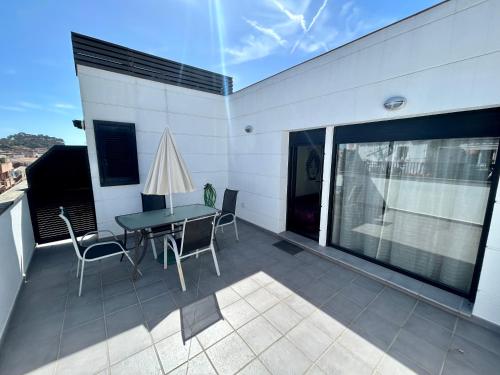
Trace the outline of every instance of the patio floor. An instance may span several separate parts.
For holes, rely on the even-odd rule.
[[[0,355],[0,374],[212,374],[303,374],[407,374],[498,374],[500,366],[500,335],[443,311],[359,274],[304,251],[292,255],[273,246],[279,238],[240,222],[240,242],[235,242],[232,230],[217,234],[221,249],[218,253],[221,277],[216,276],[210,253],[182,262],[188,291],[181,293],[175,265],[164,271],[149,252],[141,267],[144,276],[134,283],[130,279],[131,270],[127,262],[118,262],[118,257],[94,264],[87,268],[82,298],[77,297],[76,258],[69,244],[44,247],[36,251],[28,274],[29,282],[22,288]]]

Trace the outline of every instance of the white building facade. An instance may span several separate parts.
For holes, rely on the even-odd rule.
[[[287,230],[287,203],[289,135],[291,131],[325,128],[324,162],[319,233],[319,244],[324,246],[329,244],[331,169],[335,127],[346,125],[500,107],[500,21],[500,0],[450,0],[232,94],[222,95],[159,82],[79,64],[77,70],[81,93],[98,228],[118,231],[114,216],[141,210],[140,194],[163,129],[169,126],[198,188],[193,193],[173,196],[175,204],[203,203],[203,185],[209,181],[217,189],[219,206],[225,187],[239,190],[237,216],[275,233]],[[94,119],[135,124],[140,184],[102,187],[100,182],[93,124]],[[473,314],[500,326],[500,277],[497,270],[500,263],[500,188],[496,195]],[[383,105],[385,99],[397,95],[405,96],[407,104],[397,111],[387,111]],[[249,133],[244,130],[249,125],[253,130]]]

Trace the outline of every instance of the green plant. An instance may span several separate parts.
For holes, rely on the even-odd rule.
[[[208,183],[204,185],[204,201],[205,205],[211,207],[215,207],[216,198],[217,196],[216,191],[212,184]]]

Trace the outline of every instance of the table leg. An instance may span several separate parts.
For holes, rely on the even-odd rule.
[[[133,279],[135,282],[138,278],[139,273],[138,271],[138,267],[139,265],[143,260],[145,256],[147,250],[148,244],[147,234],[146,234],[141,231],[137,232],[136,231],[137,239],[135,251],[135,256],[134,263],[135,263],[133,275]],[[142,250],[142,254],[140,251],[141,243],[143,243]]]
[[[124,229],[124,246],[127,251],[127,231],[128,230]],[[120,262],[122,262],[124,257],[123,253],[120,259]]]

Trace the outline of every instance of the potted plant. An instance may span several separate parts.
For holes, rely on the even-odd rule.
[[[211,207],[215,207],[216,198],[217,196],[216,191],[212,184],[207,182],[204,186],[204,202],[206,206]]]

